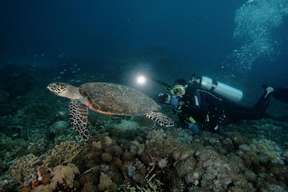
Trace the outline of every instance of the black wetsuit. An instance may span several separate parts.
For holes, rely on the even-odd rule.
[[[186,89],[186,93],[181,99],[183,104],[181,106],[181,110],[178,114],[180,122],[183,121],[191,116],[197,122],[201,129],[211,130],[214,131],[218,131],[221,126],[225,124],[241,120],[254,120],[259,119],[263,117],[268,106],[271,100],[271,94],[266,95],[266,92],[260,97],[258,101],[255,105],[251,107],[247,107],[236,103],[230,102],[207,91],[189,86]]]

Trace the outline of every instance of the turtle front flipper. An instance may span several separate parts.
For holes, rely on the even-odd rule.
[[[175,126],[175,123],[171,118],[160,112],[151,112],[144,114],[145,117],[150,119],[155,122],[159,125],[165,127],[171,127]]]
[[[90,134],[87,128],[88,126],[88,108],[84,105],[79,102],[80,101],[72,100],[69,105],[70,118],[71,124],[74,130],[76,130],[82,139],[86,141],[87,140],[90,138]]]

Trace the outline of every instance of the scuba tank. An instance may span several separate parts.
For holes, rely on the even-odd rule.
[[[194,76],[190,82],[190,83],[194,84],[196,82],[199,87],[200,88],[214,94],[226,99],[227,99],[230,101],[236,102],[240,102],[242,100],[243,96],[243,92],[240,90],[230,86],[221,82],[215,81],[212,79],[208,77],[204,76],[200,77],[196,77]],[[168,91],[172,91],[171,90],[173,86],[170,85],[160,80],[152,78],[152,81],[158,84],[164,88]]]
[[[243,96],[243,92],[240,90],[230,86],[221,82],[215,81],[209,77],[203,76],[197,81],[199,84],[200,88],[201,88],[215,94],[220,96],[231,101],[235,102],[239,102],[242,100]]]

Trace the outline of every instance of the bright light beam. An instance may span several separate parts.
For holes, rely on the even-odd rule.
[[[136,82],[137,84],[142,86],[146,84],[147,80],[147,78],[143,75],[138,75],[136,78]]]

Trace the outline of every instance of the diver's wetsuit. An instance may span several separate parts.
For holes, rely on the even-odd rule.
[[[218,97],[211,93],[207,91],[193,88],[188,86],[185,95],[179,99],[182,101],[182,105],[177,107],[179,108],[178,113],[179,119],[182,124],[187,124],[187,118],[192,117],[198,123],[199,128],[214,131],[218,131],[221,125],[241,120],[253,120],[259,119],[263,117],[268,106],[271,100],[271,94],[266,94],[266,92],[260,97],[258,101],[254,106],[250,107],[243,106],[236,103],[230,102],[222,98]]]

